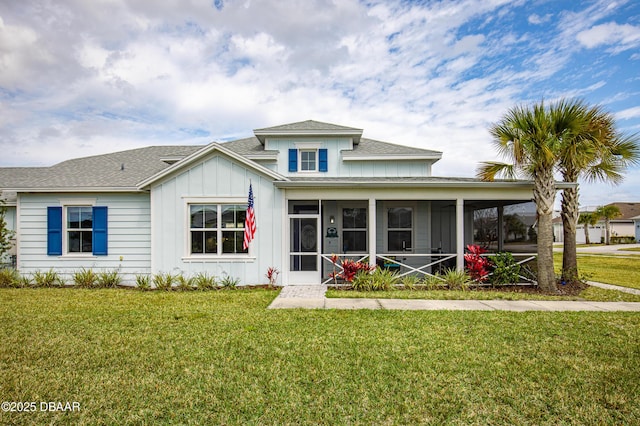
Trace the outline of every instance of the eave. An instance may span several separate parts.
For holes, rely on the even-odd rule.
[[[353,144],[358,144],[362,135],[363,131],[359,129],[353,129],[349,130],[345,129],[346,130],[271,130],[255,130],[254,134],[263,145],[264,145],[266,137],[278,136],[283,137],[299,136],[300,137],[321,137],[332,136],[353,137]]]
[[[439,160],[443,157],[440,155],[412,155],[409,154],[405,155],[380,155],[376,156],[370,155],[369,156],[365,155],[360,156],[352,155],[354,156],[343,155],[342,158],[343,161],[401,161],[424,160]]]

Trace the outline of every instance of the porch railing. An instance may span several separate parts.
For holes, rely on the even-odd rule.
[[[433,272],[443,272],[447,267],[445,262],[456,259],[456,253],[433,253],[425,254],[403,253],[380,253],[376,255],[376,260],[378,265],[388,269],[397,269],[399,278],[411,274],[420,274],[426,276],[434,276]],[[321,258],[327,261],[333,265],[335,273],[340,274],[343,270],[339,262],[333,262],[332,259],[333,254],[321,254]],[[369,255],[362,255],[350,256],[347,254],[338,255],[341,260],[349,258],[357,262],[362,261],[369,258]],[[418,263],[413,265],[409,264],[408,259],[415,259],[427,257],[427,263],[423,264]],[[324,285],[330,282],[334,279],[330,277],[323,282]],[[431,267],[431,271],[426,270]]]
[[[425,276],[436,276],[435,273],[442,273],[451,268],[455,268],[456,253],[431,253],[425,254],[403,253],[378,253],[376,256],[377,264],[382,267],[389,269],[395,269],[398,273],[397,277],[401,277],[413,274]],[[520,265],[520,270],[519,277],[521,282],[515,284],[532,284],[537,285],[536,274],[526,267],[526,264],[536,259],[538,254],[532,253],[510,253],[517,261],[513,266]],[[369,256],[368,254],[363,255],[359,254],[354,255],[344,254],[337,255],[339,260],[333,263],[332,258],[335,254],[320,254],[321,258],[333,266],[333,272],[340,274],[343,270],[340,261],[346,259],[351,259],[357,262],[368,260]],[[418,262],[410,262],[411,259],[426,258],[426,263]],[[323,281],[323,284],[327,284],[333,281],[332,276]],[[487,253],[482,256],[489,256],[494,255],[491,253]],[[488,276],[494,275],[492,271]]]

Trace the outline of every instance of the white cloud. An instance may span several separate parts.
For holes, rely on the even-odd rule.
[[[620,111],[615,114],[618,119],[623,119],[640,118],[640,106],[638,107],[634,107],[630,108]]]
[[[553,15],[551,14],[547,14],[543,16],[539,16],[538,14],[533,14],[528,17],[528,22],[535,25],[539,25],[544,23],[549,22]]]
[[[580,32],[576,35],[576,39],[583,45],[588,48],[594,48],[603,45],[612,46],[610,50],[616,53],[640,46],[640,26],[635,26],[627,24],[620,25],[613,22],[597,25]]]

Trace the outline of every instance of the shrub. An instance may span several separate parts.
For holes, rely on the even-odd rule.
[[[149,275],[145,274],[140,274],[135,276],[136,283],[136,287],[140,290],[142,291],[146,291],[151,289],[151,278]]]
[[[176,278],[178,284],[177,285],[176,289],[180,291],[190,291],[195,289],[194,284],[194,278],[190,277],[187,277],[183,275],[178,275]]]
[[[358,291],[371,291],[371,277],[369,273],[365,272],[359,272],[353,278],[351,282],[352,289]]]
[[[64,284],[59,274],[52,269],[45,272],[37,271],[33,274],[33,281],[36,286],[41,287],[51,287],[60,286],[64,285]]]
[[[493,272],[491,278],[491,283],[494,285],[498,285],[513,284],[519,282],[520,278],[521,267],[514,258],[510,252],[500,252],[490,257],[491,260],[494,266]]]
[[[354,261],[351,259],[346,259],[341,261],[341,265],[342,271],[338,273],[334,271],[329,276],[335,279],[342,279],[348,283],[352,283],[354,279],[359,272],[371,272],[375,267],[371,267],[368,262],[360,261]],[[333,255],[332,257],[332,261],[335,265],[338,260],[337,256]]]
[[[193,282],[195,286],[198,290],[205,291],[212,290],[217,287],[216,276],[209,275],[205,272],[200,272],[193,277]]]
[[[409,290],[413,290],[421,283],[420,278],[414,275],[406,275],[400,279],[400,281],[404,288]]]
[[[437,271],[434,275],[427,275],[422,279],[421,284],[428,290],[434,290],[442,288],[446,285],[443,278]]]
[[[471,281],[470,277],[466,271],[462,271],[455,269],[447,269],[442,276],[445,284],[452,290],[467,290]]]
[[[490,261],[485,257],[481,255],[487,252],[485,249],[477,245],[467,245],[467,249],[468,253],[464,253],[465,265],[472,279],[478,282],[483,282],[486,280],[489,273]]]
[[[19,281],[19,287],[29,287],[33,285],[33,281],[32,277],[25,275],[21,275]]]
[[[386,291],[391,290],[394,285],[398,283],[398,277],[396,272],[383,268],[375,268],[373,272],[369,274],[371,278],[372,284],[372,290],[377,291]]]
[[[109,271],[101,271],[97,276],[97,286],[101,288],[116,288],[121,282],[121,277],[117,269]]]
[[[356,274],[351,283],[353,289],[359,291],[388,291],[397,283],[398,279],[396,273],[384,268],[377,268],[372,272],[361,270]]]
[[[176,277],[170,273],[162,273],[162,272],[153,276],[153,283],[156,289],[160,290],[171,291],[174,283],[176,279]]]
[[[98,278],[94,271],[91,269],[87,269],[83,268],[79,271],[77,271],[72,274],[72,280],[75,285],[81,288],[90,288],[95,286]]]
[[[235,289],[235,287],[239,284],[240,280],[239,278],[234,278],[227,275],[220,282],[221,287],[227,289]]]
[[[4,268],[0,270],[0,288],[4,288],[19,287],[20,285],[20,278],[21,278],[19,273],[16,269],[12,268]]]

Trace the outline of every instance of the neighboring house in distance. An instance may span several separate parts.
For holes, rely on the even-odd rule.
[[[636,228],[637,224],[634,221],[635,216],[640,215],[640,202],[614,202],[606,205],[616,205],[620,211],[621,215],[617,218],[610,220],[611,232],[611,237],[631,237],[635,236],[637,241],[638,239]],[[591,243],[599,243],[604,242],[605,236],[605,223],[604,219],[600,219],[595,226],[589,226],[589,238]],[[557,218],[553,220],[554,226],[554,238],[556,242],[563,242],[563,230],[561,218]],[[584,225],[578,224],[576,234],[576,240],[578,244],[585,244],[585,240]]]
[[[135,275],[164,272],[201,273],[238,278],[242,284],[266,283],[265,271],[272,266],[282,271],[280,284],[318,284],[327,280],[335,267],[329,259],[333,253],[391,267],[403,273],[425,273],[442,266],[463,268],[465,244],[480,243],[492,250],[536,253],[535,206],[531,201],[533,185],[527,181],[507,181],[483,182],[472,178],[432,177],[431,166],[441,158],[441,152],[388,143],[362,137],[361,129],[313,121],[306,121],[255,130],[253,137],[203,146],[156,146],[70,160],[49,167],[29,168],[0,168],[0,190],[9,201],[16,235],[17,267],[23,275],[51,268],[66,276],[81,268],[119,269],[126,283],[133,283]],[[244,224],[250,183],[254,193],[257,233],[248,250],[243,249]]]

